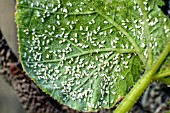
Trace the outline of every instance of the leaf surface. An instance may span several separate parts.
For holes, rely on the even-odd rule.
[[[152,64],[156,61],[157,57],[162,51],[170,35],[170,24],[169,20],[160,10],[157,5],[161,3],[152,0],[148,1],[138,1],[129,0],[128,2],[125,0],[83,0],[79,1],[75,0],[18,0],[17,9],[16,20],[18,28],[19,42],[19,49],[21,61],[24,68],[27,73],[42,90],[50,95],[61,103],[77,110],[86,111],[97,111],[101,109],[110,108],[114,106],[119,99],[127,94],[129,90],[146,70],[152,68]]]

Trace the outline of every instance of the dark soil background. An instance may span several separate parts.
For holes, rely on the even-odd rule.
[[[164,113],[166,112],[168,108],[170,111],[170,108],[167,107],[167,101],[169,101],[170,95],[170,88],[163,84],[159,84],[153,83],[145,92],[139,103],[136,104],[136,107],[133,108],[131,112],[134,113]],[[12,49],[16,56],[18,56],[18,52],[16,26],[14,20],[15,5],[14,0],[0,0],[0,29],[1,29],[3,34],[6,38],[7,41],[9,45]],[[0,76],[0,113],[26,113],[22,106],[18,101],[18,97],[16,95],[15,91],[6,83],[1,75]],[[166,4],[162,9],[166,15],[170,17],[170,0],[163,0],[167,3]],[[141,105],[142,103],[142,107]]]
[[[7,41],[9,45],[12,49],[12,50],[18,57],[17,46],[17,39],[16,30],[16,26],[14,22],[14,17],[15,5],[14,0],[0,0],[0,28],[3,33],[3,34],[6,38]],[[0,74],[0,113],[26,113],[21,104],[18,100],[18,97],[17,97],[15,92],[4,79]]]

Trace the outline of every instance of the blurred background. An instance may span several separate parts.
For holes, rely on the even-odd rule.
[[[15,5],[14,0],[0,0],[0,28],[4,36],[7,37],[6,39],[8,43],[12,49],[13,52],[18,56],[17,48],[17,43],[16,26],[14,20]],[[7,82],[6,84],[6,82],[0,74],[0,113],[26,113],[24,109],[22,107],[19,101],[18,102],[18,98],[15,93],[14,89],[11,88]]]

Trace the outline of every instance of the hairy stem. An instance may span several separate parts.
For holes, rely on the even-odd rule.
[[[145,72],[145,73],[142,78],[138,80],[138,81],[132,89],[127,95],[125,98],[117,108],[114,113],[125,113],[130,110],[139,98],[144,91],[149,85],[153,80],[153,76],[155,75],[157,71],[160,67],[162,63],[165,59],[169,53],[170,51],[170,41],[169,41],[163,51],[160,55],[158,59],[149,71]]]

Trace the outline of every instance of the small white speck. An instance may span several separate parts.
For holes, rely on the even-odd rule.
[[[149,12],[151,9],[149,5],[148,10]]]
[[[126,69],[130,67],[128,66],[124,66]]]
[[[65,28],[61,28],[62,31],[65,31]]]
[[[74,11],[79,12],[81,12],[77,9]]]
[[[66,14],[65,13],[64,18],[67,18],[68,16],[68,14]]]
[[[39,11],[37,11],[37,17],[40,17],[41,16]]]
[[[113,31],[111,28],[109,32],[111,34]]]
[[[53,31],[55,31],[55,26],[53,26]]]
[[[97,28],[97,31],[99,31],[101,27],[99,25]]]
[[[31,7],[35,6],[33,5],[35,4],[31,3]]]
[[[70,29],[73,29],[73,27],[74,26],[70,25]]]
[[[43,23],[44,22],[44,18],[41,18],[41,22]]]
[[[72,3],[68,2],[67,5],[71,7],[73,6]]]
[[[136,6],[133,6],[133,9],[136,10]]]
[[[46,57],[48,60],[50,56],[49,55],[48,53],[46,56]]]
[[[86,30],[87,32],[89,28],[89,27],[87,25]]]
[[[117,92],[112,92],[113,95],[117,94],[115,93]]]
[[[50,49],[48,48],[50,47],[45,47],[46,50]]]
[[[94,32],[92,33],[97,34],[97,31],[95,30],[92,31]]]
[[[75,33],[75,37],[79,36],[77,35],[79,34]]]
[[[126,23],[122,23],[123,26],[127,24]]]
[[[147,2],[143,2],[144,5],[147,5]]]
[[[121,79],[124,80],[124,76],[121,76]]]
[[[95,9],[91,8],[89,9],[92,11]]]
[[[60,21],[57,21],[57,25],[60,25]]]
[[[84,30],[83,29],[82,25],[81,27],[80,25],[80,31]]]
[[[82,2],[79,3],[82,5],[84,5],[84,3]]]
[[[61,16],[57,15],[57,19],[60,19],[60,17]]]
[[[165,33],[168,33],[169,31],[169,29],[167,29],[166,28]]]
[[[144,42],[143,44],[142,42],[141,47],[144,48],[145,46]]]
[[[168,19],[164,18],[164,22],[166,22],[166,20]]]
[[[95,24],[95,20],[93,19],[92,18],[92,23]]]
[[[134,23],[137,23],[138,20],[134,20]]]
[[[108,24],[109,22],[108,21],[104,21],[104,24]]]

